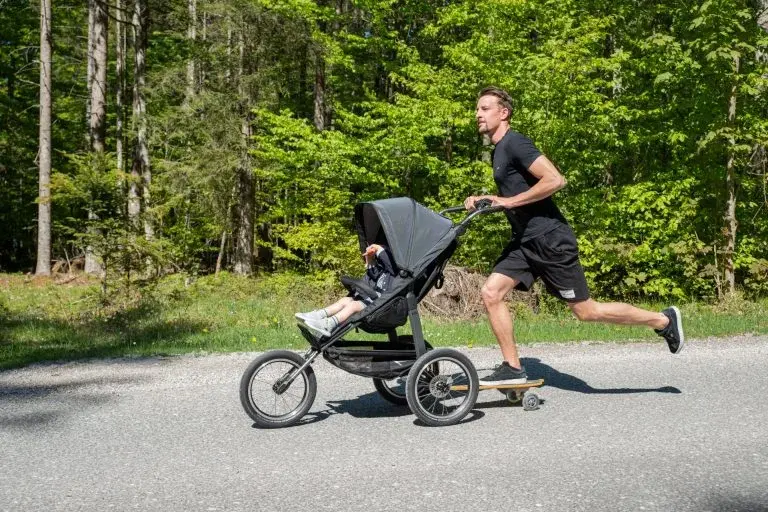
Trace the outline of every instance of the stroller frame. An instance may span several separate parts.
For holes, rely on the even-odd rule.
[[[452,349],[433,349],[425,339],[418,304],[433,287],[441,288],[445,267],[458,245],[458,239],[477,215],[501,211],[502,207],[490,207],[490,201],[477,202],[477,207],[456,225],[445,215],[466,210],[463,206],[451,207],[436,213],[405,197],[358,204],[355,209],[361,250],[370,242],[390,244],[399,272],[391,288],[363,310],[351,317],[328,336],[317,336],[300,322],[298,328],[311,347],[302,355],[286,350],[269,351],[254,359],[241,377],[240,394],[242,406],[258,427],[270,428],[290,426],[298,423],[311,407],[316,393],[316,382],[312,365],[320,355],[339,368],[357,375],[373,378],[375,388],[384,399],[397,405],[407,405],[425,423],[433,426],[454,424],[462,419],[474,406],[479,388],[477,374],[471,362],[464,354]],[[388,308],[402,310],[403,298],[407,311],[404,319],[397,315],[393,322],[382,326],[367,323],[369,317]],[[387,334],[387,342],[345,341],[345,335],[358,328],[373,333]],[[267,397],[266,402],[274,403],[275,411],[267,411],[256,402],[256,386],[264,387]],[[365,284],[348,280],[344,284],[352,291],[367,292]],[[412,336],[399,336],[396,328],[410,323]],[[304,389],[300,396],[292,389],[300,380]],[[391,244],[395,237],[409,240],[408,244]],[[288,403],[291,397],[299,399],[295,406]],[[270,366],[279,366],[272,376]],[[348,367],[340,362],[346,357]],[[372,350],[362,350],[369,345]]]

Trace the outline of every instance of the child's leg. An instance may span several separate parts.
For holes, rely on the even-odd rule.
[[[356,302],[352,297],[346,296],[340,299],[336,302],[324,308],[328,317],[333,316],[341,312],[345,307],[351,303]],[[351,315],[350,313],[347,317]]]
[[[353,314],[363,310],[364,306],[363,302],[355,300],[349,297],[347,297],[330,306],[326,310],[335,306],[336,309],[341,306],[335,315],[320,319],[311,319],[307,320],[305,325],[314,331],[325,336],[330,336],[332,332],[338,325],[346,320]]]
[[[346,304],[355,300],[348,296],[347,297],[343,297],[336,302],[326,307],[305,313],[296,313],[296,317],[302,320],[306,320],[310,319],[315,320],[321,320],[332,316],[342,310]]]
[[[357,301],[348,296],[344,298],[350,300],[346,301],[342,308],[332,315],[336,321],[337,325],[343,322],[351,316],[356,313],[362,311],[365,307],[362,301]],[[328,308],[325,309],[328,311]]]

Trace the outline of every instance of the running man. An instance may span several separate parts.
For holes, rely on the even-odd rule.
[[[659,313],[644,310],[625,303],[601,303],[590,298],[585,276],[579,260],[576,236],[550,196],[565,186],[566,180],[551,161],[539,151],[530,139],[510,128],[509,123],[512,113],[512,99],[508,93],[496,87],[488,87],[479,93],[476,114],[479,133],[489,136],[495,146],[492,157],[493,173],[499,195],[469,196],[463,204],[471,212],[476,201],[483,199],[492,200],[491,206],[502,206],[512,229],[512,238],[496,262],[492,272],[480,290],[491,326],[501,349],[504,360],[491,375],[480,379],[481,384],[509,384],[526,382],[527,375],[520,361],[513,333],[513,320],[503,300],[511,289],[528,290],[536,278],[541,278],[550,293],[565,301],[579,320],[631,325],[645,325],[652,328],[665,339],[672,354],[679,354],[685,342],[680,311],[674,305]]]

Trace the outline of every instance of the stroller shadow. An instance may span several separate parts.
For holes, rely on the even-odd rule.
[[[371,392],[353,399],[343,400],[331,400],[324,402],[327,408],[322,410],[310,411],[297,423],[288,428],[301,427],[322,421],[332,416],[339,414],[348,414],[356,418],[375,418],[400,417],[412,414],[407,406],[398,406],[387,401],[382,398],[375,392]],[[257,428],[255,423],[253,428]]]
[[[525,367],[528,374],[534,378],[543,378],[545,386],[552,387],[564,390],[587,394],[625,394],[648,393],[661,393],[680,394],[681,390],[675,387],[669,386],[646,388],[595,388],[582,379],[572,375],[558,371],[558,370],[542,362],[537,358],[522,358],[521,361]]]
[[[407,405],[397,405],[384,400],[377,392],[371,392],[353,399],[345,400],[336,400],[326,401],[327,409],[308,413],[305,417],[297,426],[310,424],[320,421],[337,414],[348,414],[356,418],[394,418],[414,415]],[[473,409],[459,424],[463,424],[475,421],[483,417],[484,413]],[[421,426],[429,426],[415,418],[414,425]]]
[[[348,414],[356,418],[375,418],[398,417],[406,416],[412,414],[407,405],[402,406],[391,403],[382,398],[377,392],[371,392],[353,399],[343,400],[334,400],[326,401],[327,410],[319,413],[327,413],[327,417],[334,414]]]

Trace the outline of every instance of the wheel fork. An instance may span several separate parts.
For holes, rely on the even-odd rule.
[[[311,347],[304,355],[305,362],[297,369],[288,372],[277,380],[272,387],[273,391],[278,395],[283,394],[291,385],[295,380],[306,368],[312,364],[312,363],[320,353],[319,351]]]

